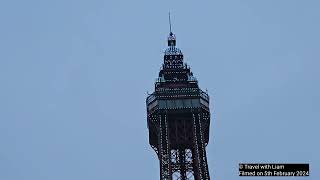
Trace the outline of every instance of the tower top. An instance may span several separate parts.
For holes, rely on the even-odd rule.
[[[169,21],[170,33],[168,37],[168,46],[176,46],[176,38],[174,34],[172,32],[171,18],[170,11],[169,14]]]

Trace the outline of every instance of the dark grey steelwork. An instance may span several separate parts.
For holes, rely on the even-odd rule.
[[[210,180],[206,152],[206,147],[209,141],[210,114],[209,107],[209,97],[207,93],[201,90],[198,86],[198,82],[188,66],[183,61],[183,55],[180,49],[176,48],[176,37],[171,31],[168,37],[168,47],[165,51],[163,64],[158,77],[155,83],[155,91],[146,98],[147,112],[147,118],[149,133],[149,142],[151,146],[157,154],[160,164],[160,180],[171,180],[175,179],[184,180],[188,179],[203,180]]]

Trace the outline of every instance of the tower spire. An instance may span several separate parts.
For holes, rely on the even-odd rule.
[[[168,37],[168,46],[172,46],[170,47],[176,46],[176,38],[174,34],[172,32],[171,17],[170,11],[169,13],[169,21],[170,33]]]
[[[172,34],[171,23],[171,16],[169,11],[169,20],[170,32],[170,36]]]

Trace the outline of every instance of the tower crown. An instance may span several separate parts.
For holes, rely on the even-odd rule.
[[[168,46],[176,46],[176,37],[175,36],[171,31],[168,37]]]
[[[182,55],[182,53],[180,49],[176,47],[176,38],[175,33],[174,35],[171,31],[168,37],[168,46],[166,50],[165,51],[165,56],[168,55]]]
[[[168,45],[167,49],[165,51],[165,55],[164,60],[170,60],[171,64],[175,64],[175,59],[180,59],[182,63],[182,61],[183,59],[181,50],[178,48],[176,48],[176,38],[175,34],[172,33],[171,23],[170,12],[169,14],[169,21],[170,31],[169,35],[167,39]]]
[[[183,66],[183,56],[182,51],[178,48],[176,46],[176,36],[171,31],[168,37],[168,46],[165,51],[164,54],[164,62],[165,68],[182,68]]]

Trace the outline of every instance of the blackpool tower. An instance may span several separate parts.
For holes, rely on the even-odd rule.
[[[147,97],[146,101],[147,109],[147,120],[149,132],[149,143],[156,153],[158,157],[160,165],[160,180],[185,180],[189,179],[200,180],[210,180],[206,152],[206,147],[209,141],[210,114],[209,105],[209,98],[208,94],[199,88],[197,79],[193,75],[189,66],[183,62],[183,55],[180,49],[176,47],[176,36],[172,33],[170,27],[170,33],[168,37],[168,46],[164,53],[164,60],[157,79],[155,83],[155,91]]]

